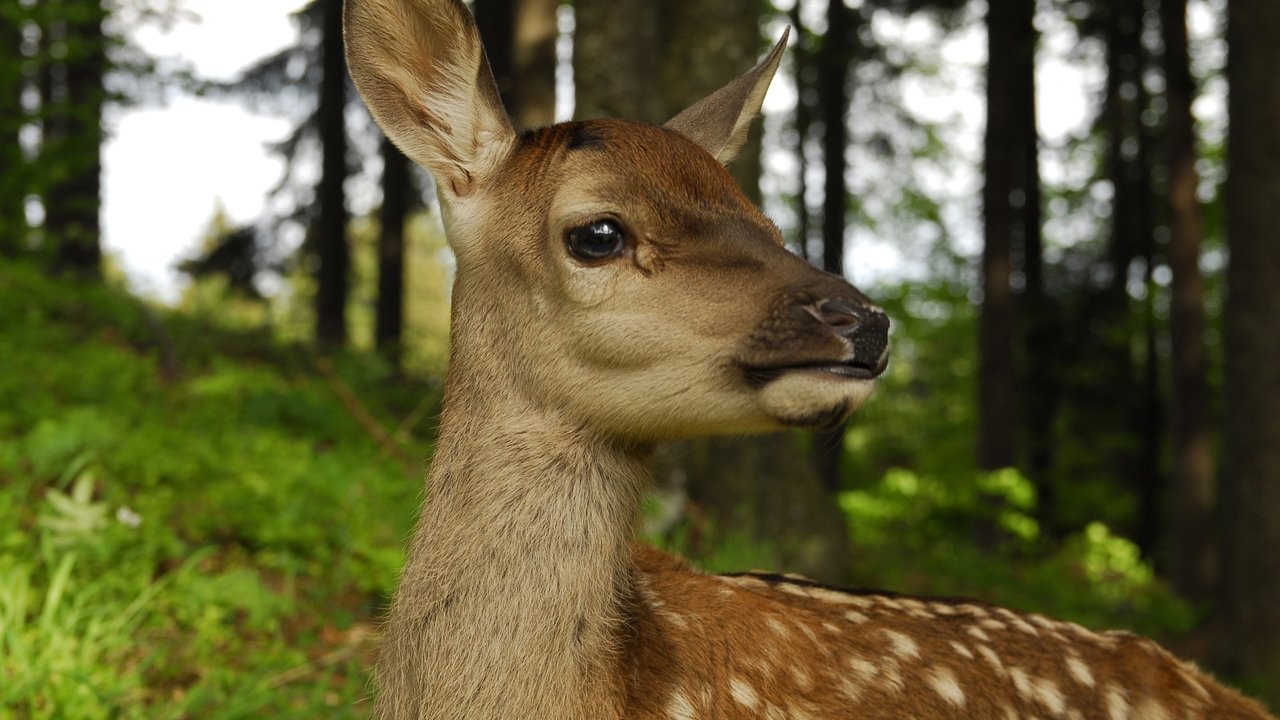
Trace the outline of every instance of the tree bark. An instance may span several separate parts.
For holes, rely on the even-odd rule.
[[[378,263],[378,285],[375,316],[375,341],[377,349],[395,367],[399,366],[402,344],[405,263],[405,226],[408,213],[410,187],[409,162],[390,140],[383,136],[380,151],[383,163],[382,188],[383,199],[379,214]]]
[[[1195,165],[1197,154],[1191,106],[1195,90],[1189,67],[1185,0],[1164,0],[1160,3],[1166,84],[1170,225],[1169,262],[1172,273],[1170,320],[1172,350],[1173,484],[1171,581],[1183,596],[1202,602],[1209,600],[1216,577],[1217,556],[1212,521],[1216,493],[1208,378],[1208,347],[1205,339],[1204,282],[1199,265],[1203,234],[1203,212],[1195,193],[1200,180]]]
[[[347,340],[346,307],[350,259],[347,237],[348,212],[346,208],[344,185],[347,175],[347,142],[345,118],[347,81],[342,39],[342,0],[320,0],[325,3],[323,17],[322,62],[323,72],[317,116],[319,134],[322,146],[322,174],[317,190],[320,217],[312,232],[318,266],[316,270],[315,331],[317,343],[324,348],[342,347]]]
[[[20,128],[27,119],[20,100],[25,82],[23,75],[22,38],[22,11],[15,3],[0,10],[0,167],[5,168],[0,174],[0,255],[16,255],[21,250],[27,229],[24,207],[24,196],[28,192],[26,163],[19,141]]]
[[[1031,100],[1021,96],[1018,80],[1018,44],[1025,41],[1022,25],[1028,23],[1029,4],[1019,0],[990,0],[988,14],[987,124],[984,143],[984,244],[982,258],[982,280],[983,296],[979,326],[979,352],[980,356],[978,460],[982,468],[991,470],[1015,465],[1016,386],[1014,344],[1014,302],[1012,284],[1014,239],[1020,239],[1023,224],[1020,211],[1025,204],[1025,184],[1017,158],[1018,106]]]
[[[517,93],[516,103],[511,113],[518,128],[535,128],[549,125],[555,121],[556,41],[558,36],[556,12],[560,0],[520,0],[516,6],[514,22],[514,70]]]
[[[844,277],[845,237],[848,198],[846,182],[848,134],[847,117],[850,95],[850,49],[855,46],[855,15],[841,0],[827,0],[827,32],[818,55],[818,95],[823,126],[822,149],[824,168],[824,191],[822,211],[822,268],[829,273]],[[845,425],[833,430],[813,433],[813,452],[818,473],[825,490],[834,495],[841,487],[840,461],[842,454]]]
[[[103,142],[102,113],[105,96],[103,81],[107,66],[103,23],[107,13],[97,1],[89,1],[67,10],[53,24],[61,27],[46,26],[52,37],[64,46],[61,79],[51,72],[44,96],[48,132],[41,159],[52,176],[45,195],[45,238],[54,244],[54,269],[94,278],[101,277],[100,217],[101,199],[101,147]]]
[[[1223,480],[1224,521],[1222,581],[1219,600],[1226,631],[1223,637],[1229,667],[1247,677],[1272,679],[1280,677],[1280,552],[1280,414],[1280,333],[1275,332],[1280,312],[1280,238],[1276,218],[1280,208],[1280,91],[1274,72],[1280,65],[1280,5],[1270,0],[1235,0],[1229,5],[1228,28],[1229,133],[1228,137],[1227,224],[1230,261],[1227,272],[1227,303],[1225,308],[1226,410]],[[1280,703],[1280,692],[1272,685],[1272,703]]]
[[[516,91],[515,65],[513,60],[515,5],[518,0],[474,0],[472,8],[494,79],[504,106],[510,114],[517,106]]]
[[[807,155],[807,143],[811,133],[813,104],[816,93],[812,86],[809,31],[804,24],[801,11],[801,0],[794,0],[789,19],[796,41],[792,49],[793,76],[797,92],[797,99],[793,125],[795,136],[794,151],[798,160],[797,181],[795,240],[800,256],[807,261],[811,260],[809,244],[810,226],[810,214],[806,199],[808,188],[807,176],[809,167]]]

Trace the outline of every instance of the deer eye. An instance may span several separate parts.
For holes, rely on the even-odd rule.
[[[600,260],[620,254],[625,247],[626,241],[623,233],[617,222],[610,220],[601,220],[570,230],[567,234],[567,242],[570,252],[576,257],[583,260]]]

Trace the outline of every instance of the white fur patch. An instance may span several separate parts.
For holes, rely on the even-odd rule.
[[[730,693],[734,700],[749,709],[755,709],[759,704],[759,699],[753,687],[748,683],[736,677],[730,680]]]
[[[933,690],[941,697],[957,707],[964,707],[966,703],[966,696],[957,681],[955,674],[949,669],[942,667],[936,667],[929,670],[928,681]]]
[[[888,639],[890,643],[892,652],[899,657],[906,658],[915,659],[920,657],[919,645],[912,639],[906,635],[900,632],[892,630],[884,630],[883,633]]]
[[[1075,656],[1069,656],[1066,660],[1067,669],[1074,680],[1080,684],[1088,688],[1093,688],[1096,682],[1090,669],[1082,660]]]
[[[696,715],[693,706],[683,692],[677,692],[672,698],[667,708],[667,713],[670,720],[696,720]]]

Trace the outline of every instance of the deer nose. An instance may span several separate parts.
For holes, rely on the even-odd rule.
[[[822,300],[816,304],[817,317],[843,339],[848,340],[854,351],[849,363],[869,371],[873,377],[882,373],[886,366],[888,343],[889,318],[883,311],[852,299],[840,297]]]

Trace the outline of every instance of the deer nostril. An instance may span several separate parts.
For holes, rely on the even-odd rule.
[[[837,334],[848,340],[854,351],[850,363],[876,373],[883,369],[882,362],[888,343],[889,318],[882,311],[851,299],[841,298],[831,298],[815,303],[814,314]]]
[[[817,315],[821,321],[830,326],[839,330],[856,326],[860,324],[868,310],[852,301],[842,298],[821,300],[817,305]]]

